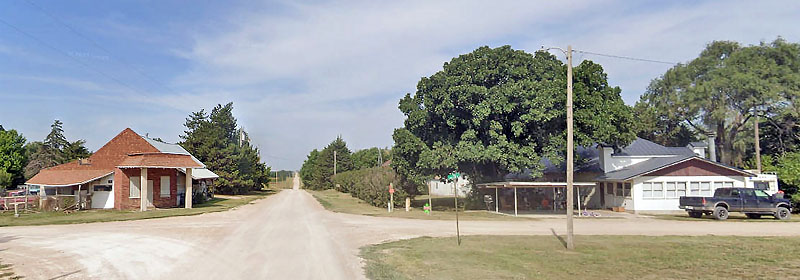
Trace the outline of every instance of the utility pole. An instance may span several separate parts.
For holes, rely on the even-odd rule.
[[[382,157],[382,149],[380,148],[378,148],[378,166],[381,166],[383,164]]]
[[[573,221],[573,173],[574,169],[573,162],[573,151],[574,147],[573,138],[573,90],[572,49],[571,45],[569,45],[566,52],[568,68],[567,75],[567,102],[566,106],[567,114],[567,168],[566,174],[567,182],[567,196],[566,200],[567,220],[567,250],[574,250]]]
[[[336,175],[337,171],[337,151],[334,150],[334,175]]]
[[[759,117],[757,109],[755,111],[754,127],[755,143],[756,163],[757,173],[760,174],[762,170],[761,156],[760,149],[759,127]]]
[[[574,250],[573,217],[573,206],[574,192],[573,187],[574,157],[573,152],[574,148],[573,133],[573,83],[572,78],[573,74],[572,63],[572,48],[570,44],[566,51],[560,48],[555,47],[547,48],[542,47],[542,50],[558,49],[566,55],[567,59],[567,102],[566,106],[567,138],[566,181],[567,181],[566,192],[567,190],[566,204],[567,236],[566,240],[567,250]]]

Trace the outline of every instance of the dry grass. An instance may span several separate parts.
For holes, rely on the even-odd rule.
[[[386,208],[375,207],[349,195],[335,190],[328,190],[320,191],[306,190],[310,193],[327,209],[334,212],[384,217],[410,218],[415,219],[446,220],[455,220],[454,203],[453,198],[437,197],[433,199],[434,211],[429,215],[424,213],[422,207],[427,201],[427,196],[418,197],[416,200],[412,201],[412,211],[406,212],[404,208],[396,208],[394,212],[389,213]],[[500,215],[486,211],[479,211],[469,210],[464,212],[459,212],[459,218],[466,220],[497,220],[530,221],[535,219],[520,217],[515,217],[504,215]],[[460,198],[459,203],[464,203]]]
[[[79,211],[67,214],[63,212],[50,212],[28,213],[22,214],[19,218],[14,217],[13,212],[7,212],[0,214],[0,226],[28,226],[35,225],[70,224],[100,222],[133,220],[194,215],[228,210],[238,206],[244,205],[273,193],[275,191],[260,191],[247,195],[243,195],[238,199],[215,198],[202,204],[197,204],[191,209],[180,208],[158,209],[144,212],[134,211],[106,210],[91,210]]]
[[[796,260],[800,252],[800,237],[728,237],[710,236],[694,237],[672,236],[657,237],[645,236],[576,236],[576,251],[570,252],[565,250],[562,242],[554,236],[464,236],[462,246],[456,246],[456,238],[435,238],[425,237],[363,247],[361,253],[366,263],[366,275],[372,279],[790,279],[800,276],[800,264]]]

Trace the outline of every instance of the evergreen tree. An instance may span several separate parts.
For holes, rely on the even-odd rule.
[[[51,131],[46,137],[43,142],[33,142],[25,145],[25,151],[27,155],[28,161],[24,168],[24,177],[28,179],[36,175],[42,169],[51,167],[81,158],[88,158],[93,153],[85,147],[85,140],[77,140],[70,143],[64,135],[63,124],[60,120],[55,120],[51,127]]]
[[[268,183],[269,177],[269,170],[261,160],[258,149],[250,144],[248,137],[241,137],[247,133],[242,129],[237,127],[237,122],[232,113],[233,103],[223,105],[219,104],[213,108],[210,114],[201,109],[197,112],[192,112],[184,124],[187,129],[180,137],[184,140],[179,144],[208,166],[206,167],[220,176],[215,183],[215,192],[230,194],[240,194],[259,189]]]
[[[351,152],[347,147],[346,142],[340,137],[338,137],[323,149],[315,160],[315,167],[312,184],[308,187],[312,189],[328,189],[333,188],[333,184],[331,178],[334,174],[334,166],[336,169],[336,173],[340,173],[353,170],[354,166],[351,156]],[[335,159],[337,164],[334,164],[334,151],[336,151]]]

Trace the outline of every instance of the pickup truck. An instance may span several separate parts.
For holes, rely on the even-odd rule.
[[[791,204],[789,200],[770,195],[761,190],[750,188],[720,188],[715,190],[714,197],[681,196],[679,202],[679,208],[686,210],[690,217],[697,218],[701,218],[703,214],[712,215],[714,219],[720,220],[724,220],[728,218],[730,212],[744,212],[748,218],[755,219],[761,218],[762,215],[770,215],[779,220],[790,220]]]

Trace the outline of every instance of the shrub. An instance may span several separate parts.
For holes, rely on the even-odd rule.
[[[350,171],[337,174],[332,179],[334,186],[337,191],[348,193],[352,196],[362,200],[371,205],[379,207],[385,207],[390,199],[389,184],[392,183],[395,189],[394,198],[394,203],[395,207],[403,207],[405,198],[409,196],[399,185],[399,178],[392,169],[384,167],[375,167],[371,168]]]

